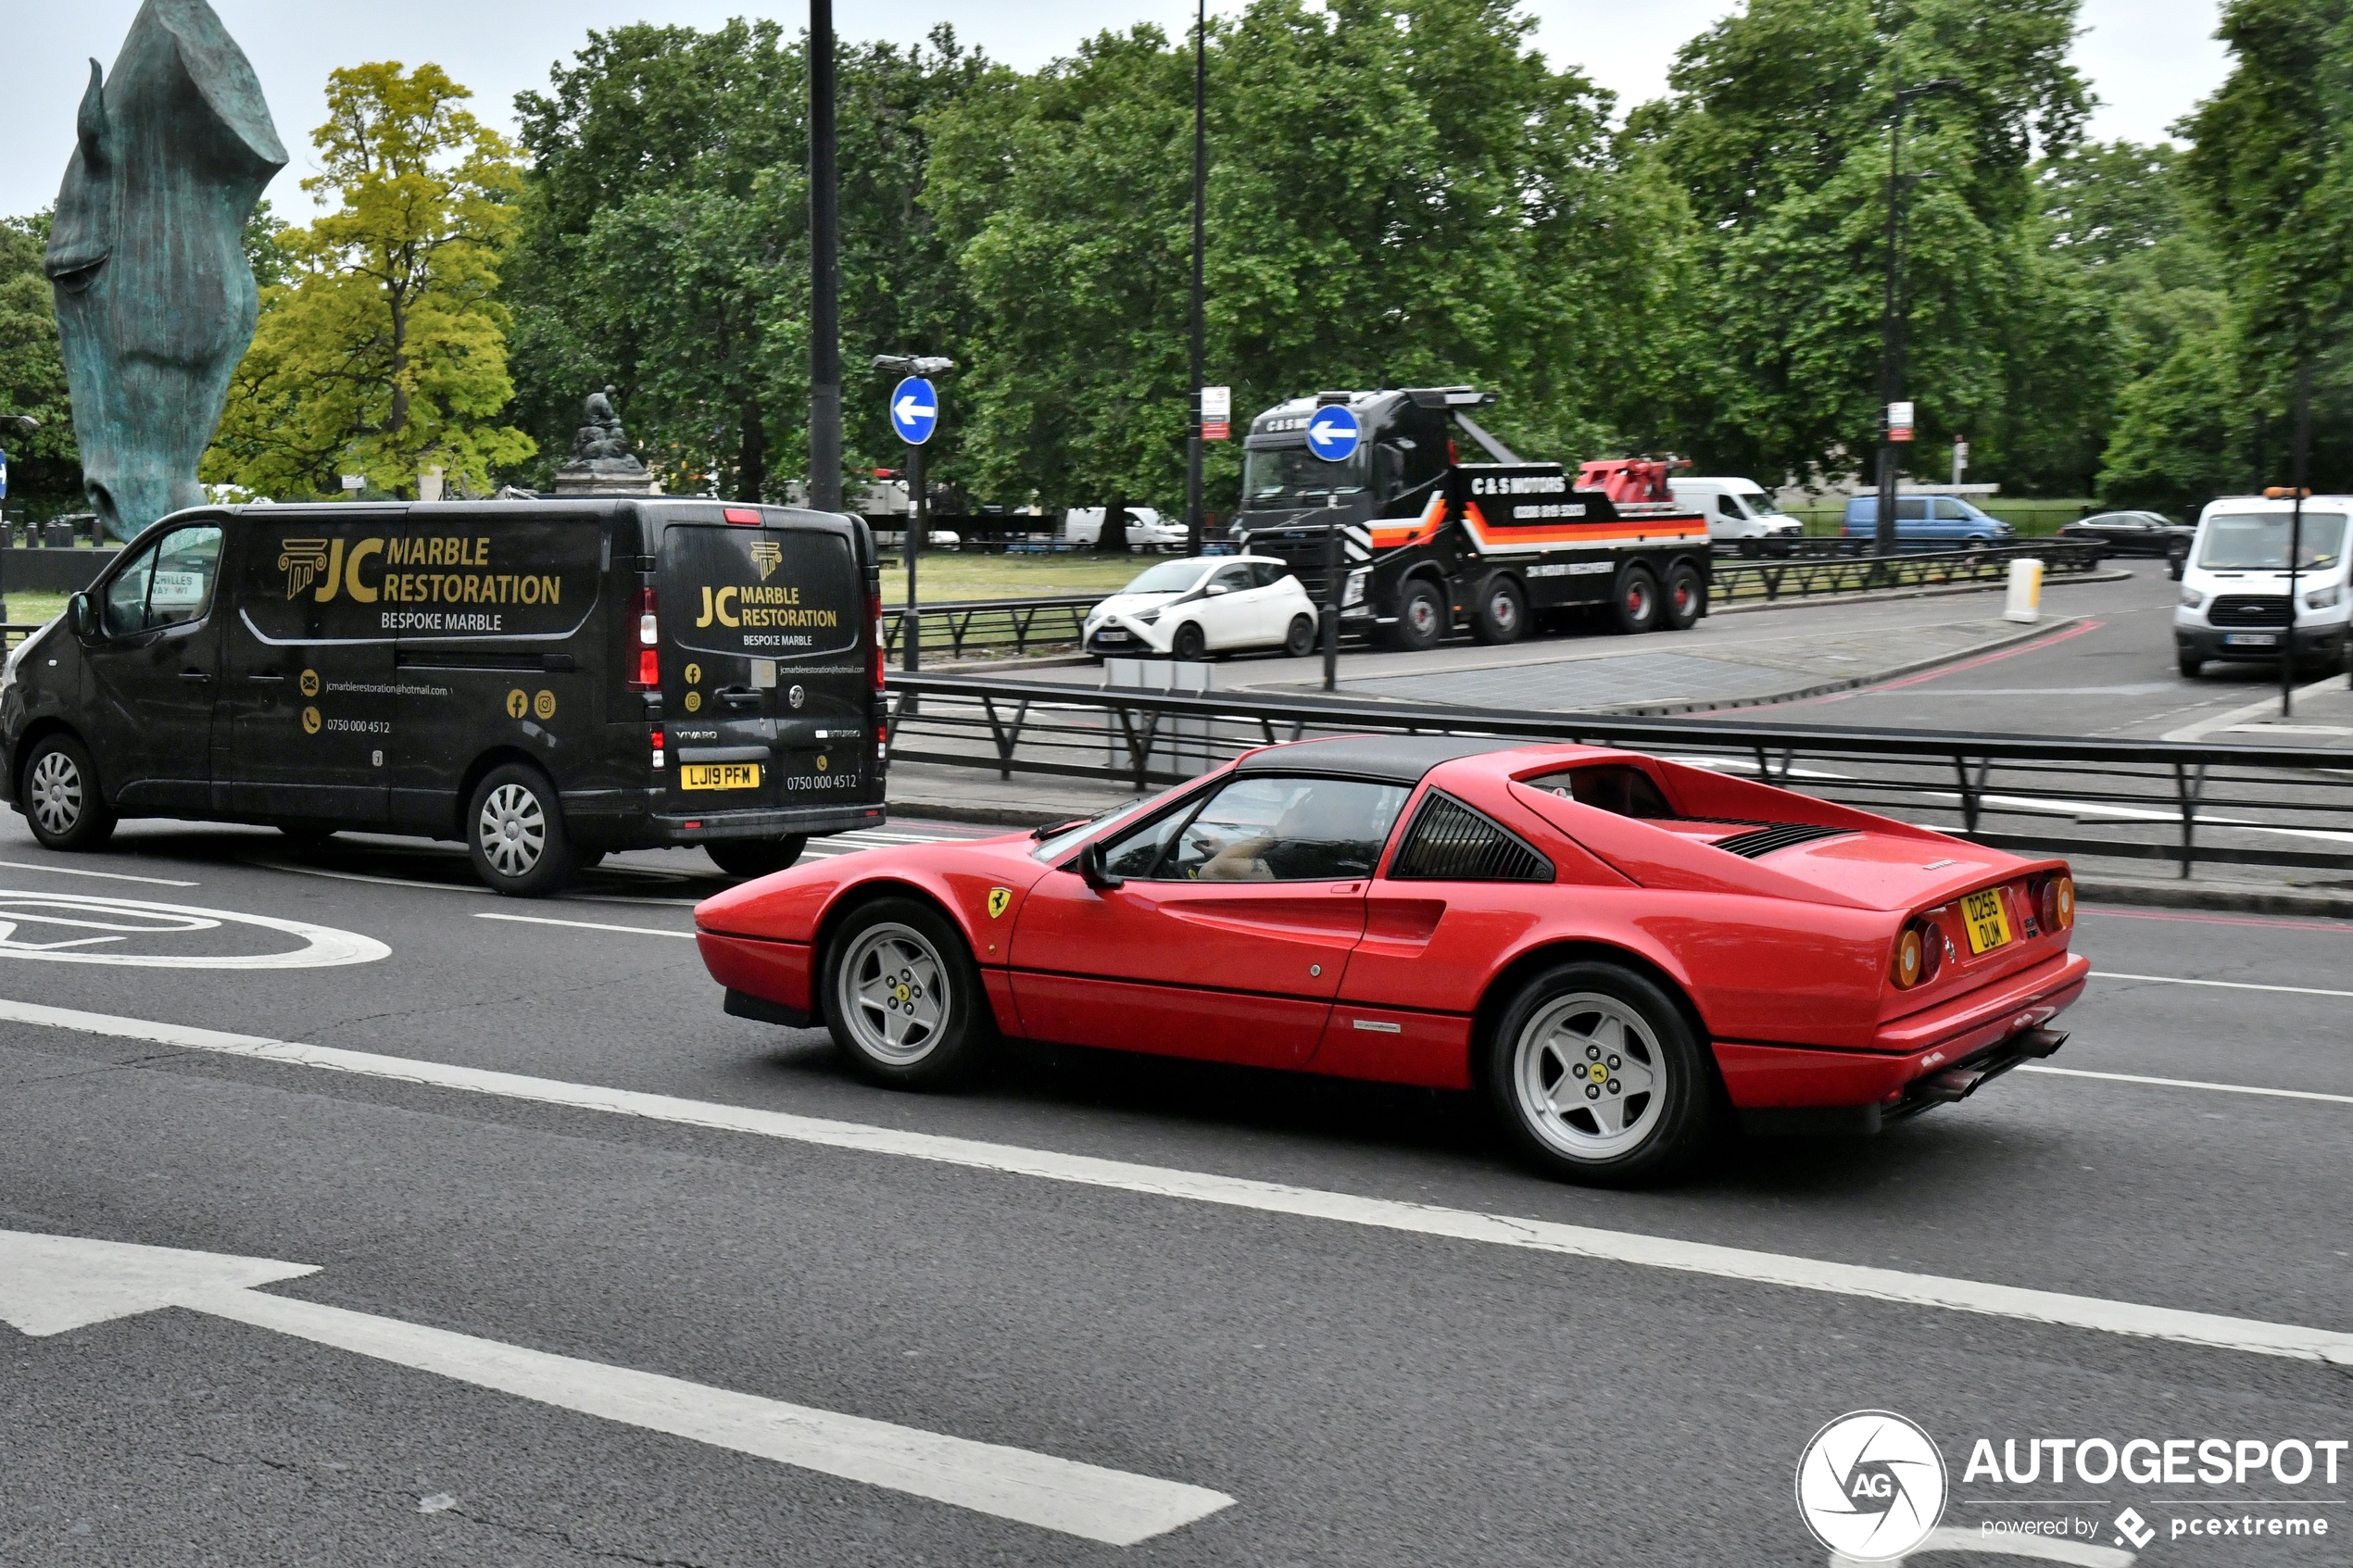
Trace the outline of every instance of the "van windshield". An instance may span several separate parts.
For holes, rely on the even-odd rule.
[[[2293,520],[2291,512],[2265,512],[2244,514],[2217,514],[2208,518],[2197,566],[2208,571],[2287,571]],[[2298,571],[2336,566],[2343,553],[2347,521],[2345,513],[2307,511],[2302,516]]]
[[[1771,495],[1759,491],[1739,493],[1750,510],[1760,517],[1781,515],[1781,510]]]
[[[1304,445],[1246,450],[1243,489],[1244,506],[1251,508],[1279,508],[1323,503],[1332,496],[1360,494],[1365,486],[1365,446],[1361,443],[1353,456],[1336,463],[1316,457]]]

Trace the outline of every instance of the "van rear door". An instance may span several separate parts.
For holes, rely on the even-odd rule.
[[[847,529],[785,522],[760,509],[729,508],[727,513],[759,521],[672,522],[662,531],[658,577],[664,723],[671,753],[669,809],[709,810],[847,804],[876,794],[862,575]]]

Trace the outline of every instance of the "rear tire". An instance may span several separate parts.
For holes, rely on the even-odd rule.
[[[722,871],[737,877],[755,878],[784,871],[796,863],[806,847],[807,835],[801,834],[776,840],[727,840],[709,842],[704,846],[709,856]]]
[[[481,882],[503,896],[535,897],[552,892],[567,880],[575,867],[558,795],[547,776],[533,766],[510,762],[493,769],[477,785],[468,806],[465,826],[469,853]]]
[[[1292,658],[1306,657],[1314,652],[1316,646],[1316,627],[1314,619],[1304,613],[1293,617],[1287,631],[1283,650],[1286,655]]]
[[[1206,659],[1206,646],[1205,635],[1198,622],[1188,622],[1177,629],[1172,641],[1172,655],[1177,661],[1197,662]]]
[[[1629,1186],[1660,1181],[1681,1172],[1709,1145],[1717,1125],[1719,1091],[1712,1063],[1675,1000],[1642,975],[1604,961],[1572,961],[1538,972],[1516,991],[1481,1047],[1482,1087],[1517,1153],[1550,1176],[1593,1185]]]
[[[864,1078],[887,1086],[921,1090],[946,1088],[969,1078],[984,1062],[997,1033],[978,970],[960,932],[932,906],[911,898],[885,897],[864,904],[849,913],[825,945],[819,995],[835,1045]]]
[[[1449,610],[1439,587],[1424,578],[1406,583],[1400,596],[1397,620],[1390,631],[1390,644],[1403,651],[1424,651],[1438,645],[1449,628]]]
[[[1517,641],[1526,632],[1527,611],[1525,596],[1517,583],[1508,576],[1491,577],[1482,593],[1481,601],[1471,629],[1476,641],[1488,646],[1504,645]]]
[[[18,797],[35,838],[46,848],[69,852],[96,849],[109,838],[117,822],[106,802],[94,766],[85,746],[72,734],[58,733],[38,741],[25,763]]]
[[[1616,623],[1620,633],[1634,634],[1655,630],[1660,620],[1660,596],[1657,582],[1647,567],[1631,564],[1620,573],[1615,589],[1614,610]]]
[[[1694,566],[1686,561],[1675,564],[1670,570],[1667,581],[1664,604],[1665,623],[1670,630],[1684,631],[1694,625],[1706,607],[1706,584]]]

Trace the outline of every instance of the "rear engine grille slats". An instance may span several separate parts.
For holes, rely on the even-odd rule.
[[[2218,596],[2208,610],[2208,623],[2218,626],[2285,627],[2289,621],[2287,598],[2280,596],[2226,595]]]
[[[1848,834],[1856,830],[1796,823],[1775,823],[1716,841],[1714,847],[1736,855],[1755,859],[1776,850],[1823,838]]]

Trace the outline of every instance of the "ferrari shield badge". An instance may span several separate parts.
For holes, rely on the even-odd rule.
[[[1012,890],[1006,887],[999,886],[990,888],[987,897],[987,909],[988,916],[993,920],[1000,917],[1009,906],[1013,897]]]

